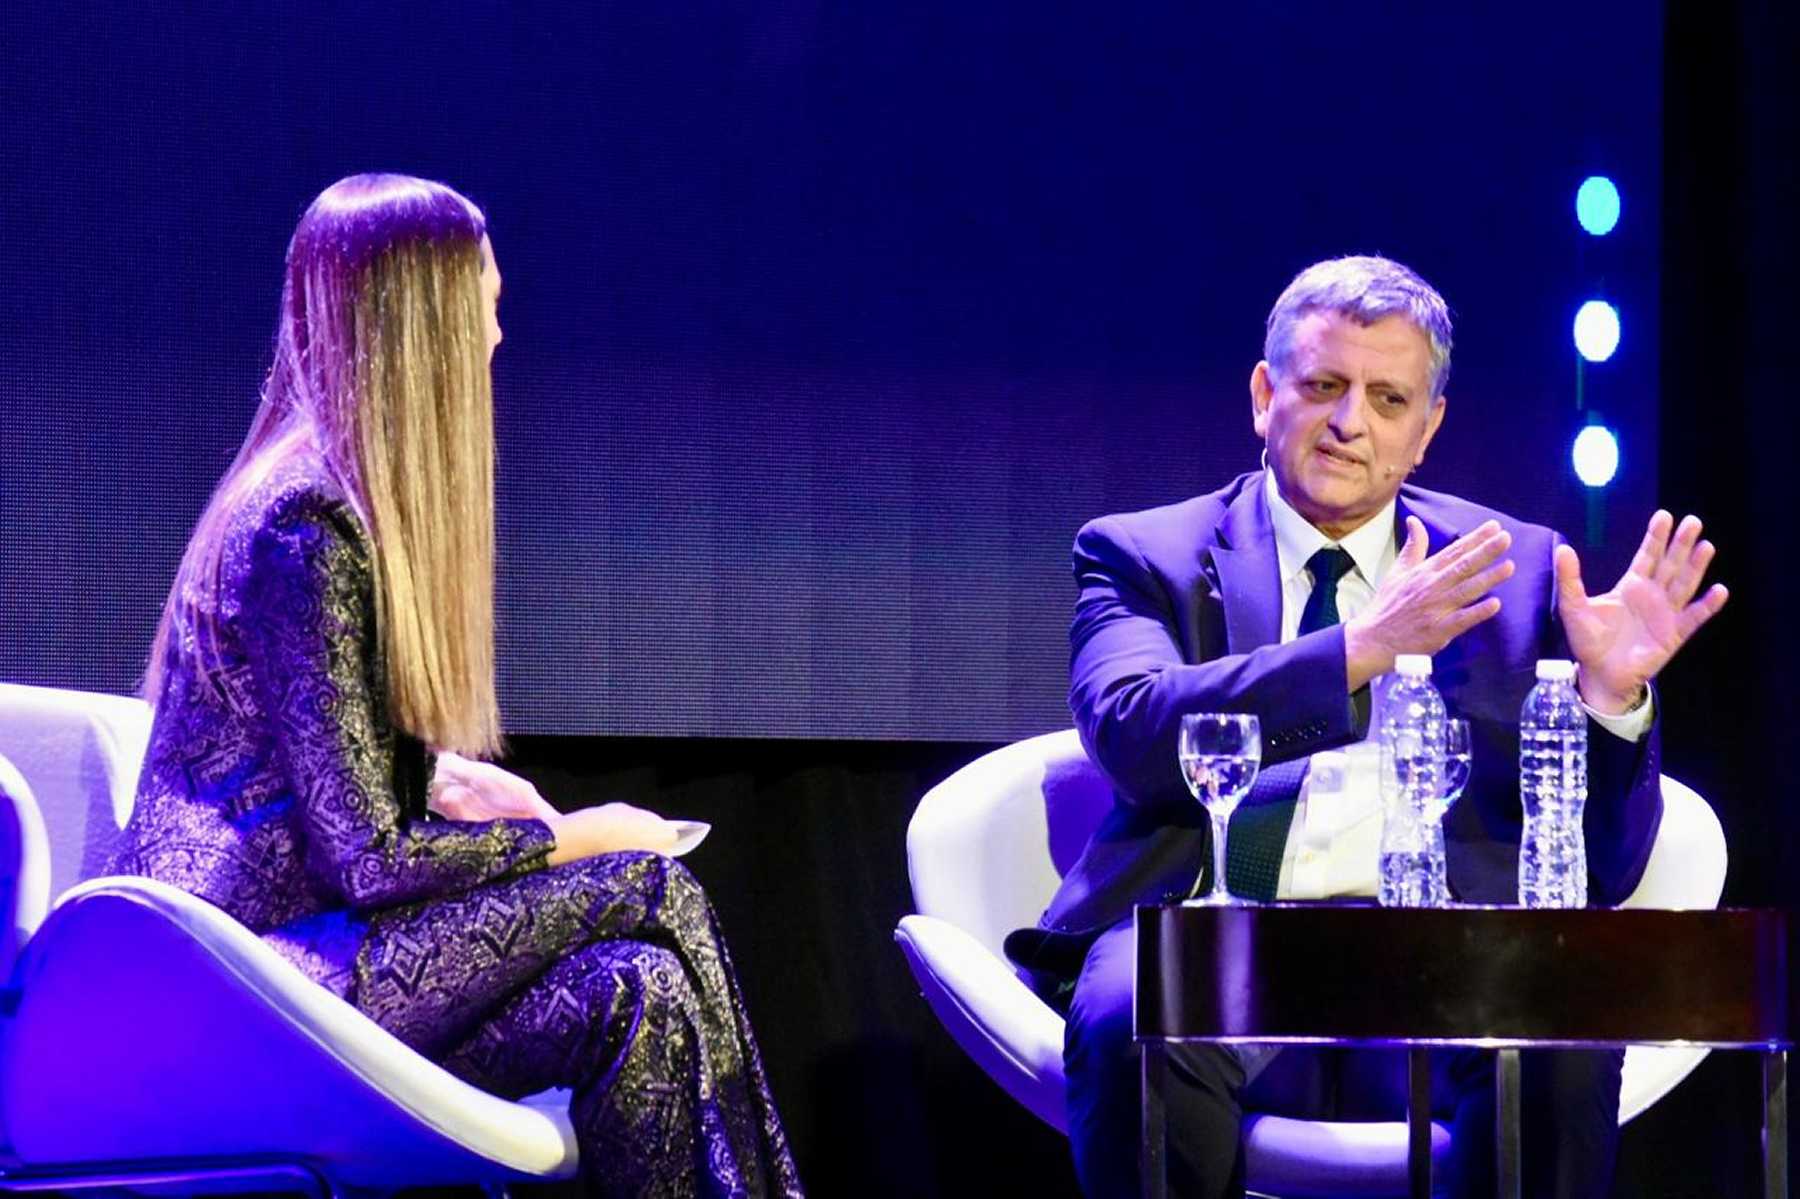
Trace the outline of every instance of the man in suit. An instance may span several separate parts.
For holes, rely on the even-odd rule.
[[[1311,794],[1305,766],[1311,755],[1365,735],[1369,684],[1403,653],[1434,654],[1434,678],[1451,712],[1472,723],[1475,775],[1445,825],[1450,888],[1464,901],[1511,902],[1521,818],[1516,783],[1518,713],[1540,658],[1574,658],[1590,728],[1590,797],[1584,818],[1592,903],[1618,903],[1640,877],[1661,815],[1653,676],[1727,597],[1719,585],[1694,598],[1713,551],[1696,519],[1654,515],[1629,570],[1609,593],[1588,595],[1575,552],[1551,531],[1406,482],[1445,419],[1452,325],[1443,298],[1411,270],[1381,257],[1320,262],[1297,276],[1270,311],[1263,356],[1249,379],[1255,431],[1266,441],[1265,468],[1183,504],[1096,519],[1079,532],[1073,555],[1079,594],[1072,626],[1071,707],[1087,751],[1115,785],[1116,803],[1064,881],[1038,929],[1014,935],[1008,948],[1066,1008],[1070,1133],[1082,1189],[1090,1196],[1137,1194],[1138,1080],[1131,1030],[1134,904],[1190,896],[1211,884],[1208,820],[1178,775],[1175,743],[1181,715],[1202,711],[1255,712],[1262,726],[1265,771],[1232,825],[1228,880],[1239,895],[1291,898],[1374,893],[1380,817],[1372,771],[1355,772],[1345,792]],[[1317,1118],[1399,1118],[1405,1086],[1393,1054],[1195,1047],[1178,1056],[1168,1085],[1173,1192],[1206,1198],[1242,1194],[1241,1116],[1246,1107]],[[1534,1195],[1605,1195],[1617,1146],[1618,1052],[1526,1054],[1524,1091],[1526,1191]],[[1492,1191],[1492,1063],[1488,1054],[1442,1053],[1434,1063],[1434,1107],[1452,1123],[1452,1192],[1474,1196]]]

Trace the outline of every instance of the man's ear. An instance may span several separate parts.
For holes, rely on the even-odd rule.
[[[1250,380],[1250,392],[1253,409],[1253,428],[1258,437],[1266,439],[1268,430],[1269,412],[1273,399],[1274,385],[1269,365],[1266,361],[1259,361],[1253,370]]]
[[[1444,418],[1447,406],[1447,395],[1441,395],[1436,398],[1428,412],[1425,431],[1415,455],[1414,467],[1421,465],[1427,448],[1433,439]]]

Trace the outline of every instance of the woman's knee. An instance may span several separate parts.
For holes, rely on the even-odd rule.
[[[648,855],[654,862],[645,863],[645,869],[653,872],[656,882],[658,919],[681,943],[697,949],[699,943],[709,944],[715,940],[716,920],[708,895],[699,880],[680,861],[660,855]]]
[[[680,861],[662,854],[643,850],[630,850],[599,855],[568,864],[567,868],[574,868],[602,878],[615,879],[623,875],[641,880],[646,889],[668,896],[706,903],[705,892],[698,880]]]
[[[664,906],[672,899],[684,904],[706,904],[705,893],[696,879],[681,863],[664,855],[648,851],[631,850],[602,854],[562,864],[552,868],[556,875],[575,884],[578,890],[591,890],[616,894],[623,890],[637,894],[646,908],[652,910]]]

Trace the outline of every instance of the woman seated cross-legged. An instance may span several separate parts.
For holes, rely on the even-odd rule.
[[[199,520],[167,600],[145,683],[156,712],[137,800],[115,867],[185,888],[221,907],[404,1042],[473,1084],[509,1098],[569,1086],[585,1184],[597,1195],[799,1196],[801,1190],[717,921],[698,882],[669,856],[676,829],[653,813],[614,803],[560,815],[524,781],[482,761],[500,748],[494,657],[494,456],[489,360],[498,341],[499,274],[482,211],[446,186],[399,175],[360,175],[334,184],[309,207],[290,241],[273,366],[249,434]]]

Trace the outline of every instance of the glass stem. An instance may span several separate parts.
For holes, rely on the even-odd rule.
[[[1228,816],[1215,810],[1209,810],[1212,828],[1213,880],[1209,899],[1215,902],[1228,900],[1230,896],[1226,883],[1226,843]]]
[[[1443,838],[1442,815],[1438,814],[1433,818],[1427,818],[1426,837],[1432,872],[1429,882],[1429,907],[1450,907],[1446,870],[1446,857]]]

